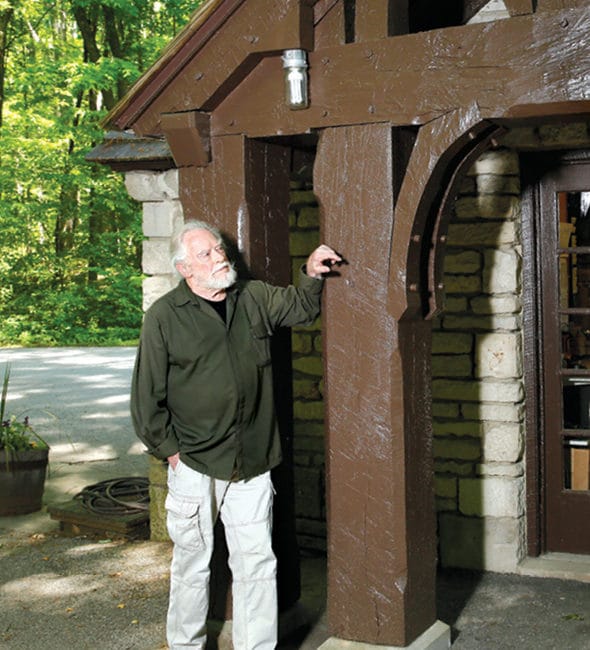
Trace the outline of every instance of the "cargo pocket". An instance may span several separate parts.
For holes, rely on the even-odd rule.
[[[199,550],[204,547],[204,543],[200,521],[200,509],[201,503],[200,499],[190,499],[186,497],[181,497],[174,494],[169,491],[165,501],[165,507],[167,511],[167,527],[169,535],[174,544],[186,549],[193,550]]]
[[[257,323],[251,326],[251,332],[254,349],[256,353],[256,362],[259,367],[268,366],[271,362],[271,339],[272,333],[268,331],[268,330],[263,323]]]

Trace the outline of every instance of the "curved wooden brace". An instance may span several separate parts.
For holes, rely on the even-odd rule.
[[[420,128],[402,184],[394,213],[394,222],[389,272],[391,312],[396,319],[431,318],[437,312],[444,287],[442,283],[442,261],[448,224],[459,181],[463,172],[481,153],[493,138],[503,132],[503,128],[481,118],[478,106],[474,105],[468,109],[454,111]]]

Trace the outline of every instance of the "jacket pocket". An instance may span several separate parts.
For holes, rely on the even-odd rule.
[[[186,549],[193,550],[201,550],[204,546],[204,541],[201,527],[200,516],[201,499],[190,499],[184,496],[181,497],[169,491],[165,501],[165,507],[167,511],[167,527],[169,535],[174,544]]]
[[[271,362],[271,337],[272,333],[268,331],[263,323],[254,323],[250,328],[253,346],[256,354],[256,362],[259,367],[268,366]]]

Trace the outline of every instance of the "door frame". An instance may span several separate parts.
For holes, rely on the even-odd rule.
[[[544,262],[542,258],[543,241],[549,236],[540,226],[538,216],[541,206],[541,188],[548,174],[572,165],[585,164],[590,165],[590,150],[581,150],[523,153],[520,158],[522,193],[522,216],[521,220],[523,257],[523,344],[524,358],[526,450],[526,484],[527,552],[529,556],[538,556],[547,551],[547,472],[545,464],[546,444],[545,414],[544,410],[545,372],[543,342],[545,337],[541,297],[543,291],[540,270]]]

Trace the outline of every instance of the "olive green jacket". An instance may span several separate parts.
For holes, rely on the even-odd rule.
[[[319,313],[323,281],[309,277],[302,272],[299,287],[275,287],[259,281],[239,281],[227,294],[227,324],[211,306],[192,292],[184,280],[174,289],[155,302],[146,312],[132,378],[131,413],[136,433],[155,457],[165,459],[179,451],[182,461],[194,469],[215,478],[229,479],[237,468],[239,478],[249,478],[269,470],[281,461],[281,452],[274,407],[270,338],[277,327],[312,323]]]

